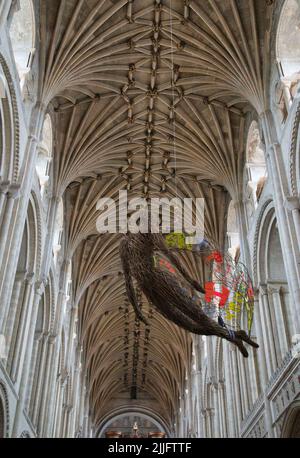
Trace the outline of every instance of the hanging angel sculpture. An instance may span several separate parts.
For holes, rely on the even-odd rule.
[[[166,269],[157,260],[155,253],[159,252],[171,262],[171,270],[175,268],[182,278],[194,289],[205,295],[205,290],[193,279],[182,265],[174,252],[168,248],[162,235],[150,233],[146,234],[140,233],[126,233],[120,243],[120,253],[123,269],[127,294],[138,318],[147,325],[147,320],[143,315],[136,296],[132,278],[136,280],[138,286],[147,298],[166,319],[170,320],[179,326],[192,333],[209,336],[214,335],[229,341],[236,345],[244,357],[248,357],[248,352],[243,343],[247,343],[253,347],[258,348],[257,344],[251,340],[244,330],[233,331],[226,328],[223,324],[212,319],[203,311],[201,305],[192,299],[186,288],[182,287],[179,279],[173,272]]]

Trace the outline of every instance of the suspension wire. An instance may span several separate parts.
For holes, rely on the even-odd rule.
[[[175,97],[174,66],[173,37],[173,29],[172,4],[172,0],[170,0],[169,7],[170,30],[170,34],[171,56],[171,85],[172,97],[173,115],[174,117],[172,121],[173,123],[173,150],[175,166],[175,176],[174,174],[175,182],[175,187],[176,197],[178,197],[177,184],[177,162],[176,139],[176,124],[175,101]]]

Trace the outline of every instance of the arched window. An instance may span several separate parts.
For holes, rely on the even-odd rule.
[[[238,258],[240,253],[240,242],[239,231],[237,223],[237,217],[233,202],[234,201],[231,201],[228,208],[227,221],[227,237],[228,251],[230,255],[231,255],[233,259],[238,260],[235,258]]]
[[[285,122],[290,107],[295,94],[297,85],[300,79],[300,4],[298,0],[286,0],[282,10],[277,31],[276,54],[280,78],[275,87],[275,100],[277,108],[277,113],[279,114],[281,122]]]
[[[56,264],[58,254],[61,248],[61,244],[63,229],[63,225],[64,221],[63,217],[64,213],[63,203],[62,199],[60,199],[57,210],[54,229],[53,243],[53,247],[54,261]]]
[[[20,80],[21,89],[23,89],[26,75],[30,71],[34,54],[35,32],[35,27],[33,6],[31,0],[20,0],[15,3],[15,8],[9,32],[16,65]]]
[[[4,406],[0,397],[0,438],[4,438],[5,436],[5,413]]]
[[[246,206],[246,210],[248,222],[250,221],[257,206],[265,184],[267,178],[266,171],[266,167],[264,151],[264,147],[261,140],[258,123],[254,120],[250,126],[248,136],[246,150],[246,160],[244,176],[245,190],[244,188]]]
[[[284,421],[283,423],[281,437],[286,438],[300,438],[300,404],[299,400],[295,400],[288,409],[284,416]]]
[[[3,383],[4,382],[0,381],[0,439],[3,438],[8,437],[9,427],[9,404],[7,392],[6,388]]]
[[[18,177],[20,161],[19,150],[19,137],[18,133],[19,129],[19,122],[18,111],[16,103],[15,91],[13,85],[13,81],[5,61],[0,53],[0,176],[3,181],[17,181]]]
[[[300,71],[300,4],[298,0],[286,0],[286,1],[282,10],[277,33],[277,41],[276,45],[277,57],[281,72],[283,77],[291,77]]]
[[[269,376],[281,363],[291,343],[294,327],[292,312],[290,301],[288,285],[276,216],[272,203],[270,203],[264,214],[259,235],[257,254],[258,268],[258,281],[260,288],[260,304],[263,320],[262,324],[268,331],[264,339],[264,350],[270,357],[267,363]]]
[[[42,137],[38,149],[38,153],[36,165],[36,171],[38,176],[41,189],[41,194],[43,198],[49,186],[49,175],[50,165],[52,157],[52,125],[50,116],[47,113],[44,123],[42,133]]]

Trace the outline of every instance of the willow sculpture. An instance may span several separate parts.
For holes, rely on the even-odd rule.
[[[181,286],[176,276],[161,268],[159,264],[155,262],[155,253],[159,252],[169,259],[178,272],[193,288],[202,293],[206,293],[196,280],[192,279],[173,252],[168,248],[162,235],[150,233],[146,234],[138,233],[127,233],[122,239],[120,245],[120,253],[123,269],[127,294],[138,318],[147,325],[147,320],[143,315],[136,296],[132,278],[134,277],[138,286],[147,298],[165,318],[172,321],[189,332],[201,335],[214,335],[230,341],[237,346],[244,357],[249,357],[243,341],[258,349],[258,346],[247,334],[244,330],[230,331],[212,319],[203,312],[201,305],[197,304],[189,295],[187,290]]]

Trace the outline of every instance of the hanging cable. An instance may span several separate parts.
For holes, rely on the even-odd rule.
[[[175,187],[176,197],[178,196],[177,187],[177,162],[176,139],[176,122],[175,99],[175,94],[174,63],[173,40],[173,28],[172,5],[172,0],[170,0],[169,8],[170,30],[170,34],[171,56],[171,80],[172,102],[172,106],[171,108],[173,115],[172,121],[173,125],[173,133],[172,131],[173,139],[173,150],[175,166],[175,171],[174,175],[175,181]]]

